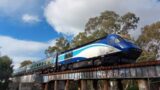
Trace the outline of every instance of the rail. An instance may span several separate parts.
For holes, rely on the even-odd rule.
[[[55,72],[44,74],[37,74],[27,75],[19,76],[12,78],[14,82],[36,82],[43,83],[48,82],[54,80],[71,80],[88,79],[140,79],[145,78],[143,79],[150,78],[160,78],[160,61],[150,61],[146,62],[142,62],[131,64],[118,65],[108,66],[104,66],[92,68],[83,69],[75,70],[71,70],[59,72]]]

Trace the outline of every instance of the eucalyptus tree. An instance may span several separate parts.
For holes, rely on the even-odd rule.
[[[146,25],[143,29],[142,27],[142,33],[139,37],[137,41],[137,44],[144,50],[141,57],[138,59],[142,61],[143,60],[153,60],[160,59],[160,22],[157,22],[150,25]]]
[[[24,61],[20,63],[20,67],[22,67],[26,66],[33,63],[32,62],[31,60],[24,60]]]
[[[50,54],[54,53],[55,52],[62,52],[69,49],[70,48],[70,44],[69,40],[67,40],[64,36],[60,36],[62,37],[57,38],[55,42],[55,45],[53,46],[49,46],[48,49],[45,50],[45,54],[48,56],[50,56]],[[48,54],[49,54],[49,55],[48,55]]]

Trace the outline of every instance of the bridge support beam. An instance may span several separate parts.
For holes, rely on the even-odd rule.
[[[22,83],[19,83],[19,89],[17,90],[22,90]]]
[[[138,80],[138,84],[139,90],[149,90],[148,85],[147,87],[148,83],[147,85],[147,80]]]
[[[79,81],[78,90],[87,90],[87,80],[81,80]]]
[[[65,85],[65,89],[63,90],[69,90],[69,80],[66,80]]]
[[[54,82],[54,90],[58,90],[58,81],[56,79]]]
[[[64,80],[60,80],[62,81],[58,81],[58,90],[65,90],[66,81]]]
[[[48,90],[48,83],[45,83],[44,90]]]
[[[104,83],[103,90],[109,90],[109,81],[108,80],[104,80]],[[97,90],[98,90],[98,89],[97,88]]]

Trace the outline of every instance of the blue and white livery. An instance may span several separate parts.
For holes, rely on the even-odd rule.
[[[21,67],[18,71],[17,69],[18,73],[21,71],[31,72],[47,70],[53,69],[57,71],[63,70],[70,69],[82,68],[87,67],[101,65],[106,65],[119,64],[135,62],[135,61],[140,55],[142,51],[138,46],[131,42],[125,39],[124,39],[118,35],[114,34],[110,34],[100,39],[81,46],[58,54],[48,58],[42,61],[39,61],[27,66],[24,68],[22,69]]]

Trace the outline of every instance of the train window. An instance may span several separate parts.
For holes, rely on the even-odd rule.
[[[118,37],[119,42],[120,41],[121,41],[125,40],[121,37]]]
[[[124,39],[120,37],[116,37],[118,38],[115,38],[114,42],[115,40],[115,43],[118,43],[122,41]]]
[[[124,39],[123,38],[119,37],[114,38],[116,37],[111,37],[109,40],[109,43],[112,45],[120,42]]]
[[[119,39],[115,39],[115,43],[119,43],[121,41]]]
[[[113,37],[112,36],[109,40],[109,44],[111,44],[111,45],[115,43],[115,38]]]
[[[119,41],[122,41],[124,39],[122,37],[118,37]]]
[[[73,53],[71,52],[65,54],[65,59],[67,59],[73,56]]]

